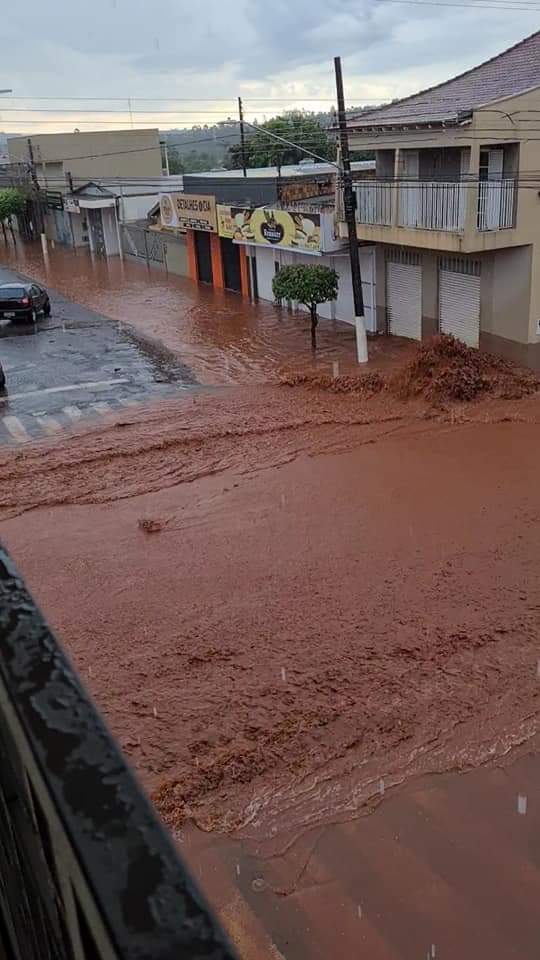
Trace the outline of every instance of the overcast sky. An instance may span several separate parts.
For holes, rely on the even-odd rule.
[[[389,0],[196,0],[161,0],[158,4],[143,0],[96,0],[86,5],[68,0],[25,0],[24,4],[9,4],[2,14],[2,53],[0,61],[0,88],[9,87],[25,102],[1,97],[0,128],[9,132],[52,132],[77,126],[84,130],[98,126],[96,120],[110,120],[108,128],[130,124],[126,101],[73,104],[73,114],[38,113],[36,108],[69,107],[69,102],[36,102],[34,97],[132,97],[135,124],[173,127],[196,120],[210,122],[223,118],[234,109],[234,97],[245,96],[248,116],[271,115],[283,106],[323,107],[334,92],[332,59],[337,53],[343,56],[347,101],[353,105],[405,95],[471,67],[540,28],[540,12],[529,13],[506,9],[496,10],[400,3]],[[167,103],[159,98],[208,98],[208,103]],[[141,103],[141,98],[155,98],[155,104]],[[26,112],[11,112],[25,106]]]

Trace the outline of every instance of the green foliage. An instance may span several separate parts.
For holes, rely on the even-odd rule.
[[[216,158],[210,153],[193,149],[185,152],[182,152],[176,148],[172,147],[168,149],[169,171],[171,175],[186,173],[193,173],[215,169],[216,165]]]
[[[2,222],[11,216],[15,215],[24,211],[26,204],[25,198],[16,188],[7,188],[0,190],[0,220]]]
[[[258,125],[261,129],[247,134],[246,141],[246,165],[250,168],[272,166],[282,167],[287,164],[297,164],[303,159],[310,159],[304,150],[307,149],[325,159],[335,159],[336,151],[335,144],[313,114],[300,111],[292,111]],[[240,145],[236,144],[229,148],[229,166],[234,169],[242,168],[242,154]],[[290,141],[299,146],[288,147],[261,131],[267,131]]]
[[[272,282],[274,296],[278,300],[286,300],[297,301],[310,308],[312,318],[316,318],[316,308],[318,304],[337,299],[339,276],[335,270],[323,265],[291,265],[283,268],[277,273]]]

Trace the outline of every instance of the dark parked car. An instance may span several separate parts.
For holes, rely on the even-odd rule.
[[[0,391],[4,391],[6,384],[6,380],[4,371],[1,362],[0,365]]]
[[[45,316],[49,316],[51,309],[50,300],[47,291],[36,283],[9,283],[0,285],[0,318],[15,320],[34,320],[40,312]]]

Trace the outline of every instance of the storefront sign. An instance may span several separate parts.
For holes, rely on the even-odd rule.
[[[160,194],[160,214],[163,227],[168,228],[173,228],[178,226],[175,203],[176,194]]]
[[[80,209],[79,200],[75,198],[66,196],[64,199],[64,208],[67,212],[72,213],[80,213]]]
[[[285,182],[278,185],[278,196],[281,203],[285,205],[292,203],[324,196],[334,195],[335,189],[335,177],[329,177],[322,180],[307,180],[302,178],[298,178],[294,181]]]
[[[218,231],[221,236],[240,243],[279,247],[283,249],[297,250],[305,253],[320,254],[321,246],[320,214],[305,214],[301,212],[263,208],[251,209],[218,205]]]
[[[194,195],[182,193],[160,194],[160,203],[161,221],[164,228],[176,228],[198,230],[209,232],[217,232],[216,205],[214,196]]]

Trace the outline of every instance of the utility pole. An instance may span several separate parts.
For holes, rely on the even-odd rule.
[[[40,186],[36,171],[34,157],[32,141],[29,136],[27,139],[28,152],[30,164],[30,174],[34,186],[36,198],[34,204],[37,213],[36,217],[37,221],[36,226],[41,236],[42,247],[44,243],[44,224],[43,213],[41,203],[41,193]]]
[[[240,126],[241,155],[242,163],[243,176],[247,178],[246,155],[245,130],[244,122],[242,98],[238,97],[239,120]]]
[[[366,331],[365,327],[363,298],[355,213],[356,204],[353,186],[343,85],[341,57],[334,57],[336,84],[341,163],[341,176],[343,188],[343,199],[345,220],[347,225],[356,331],[357,354],[358,362],[363,363],[368,360]]]

